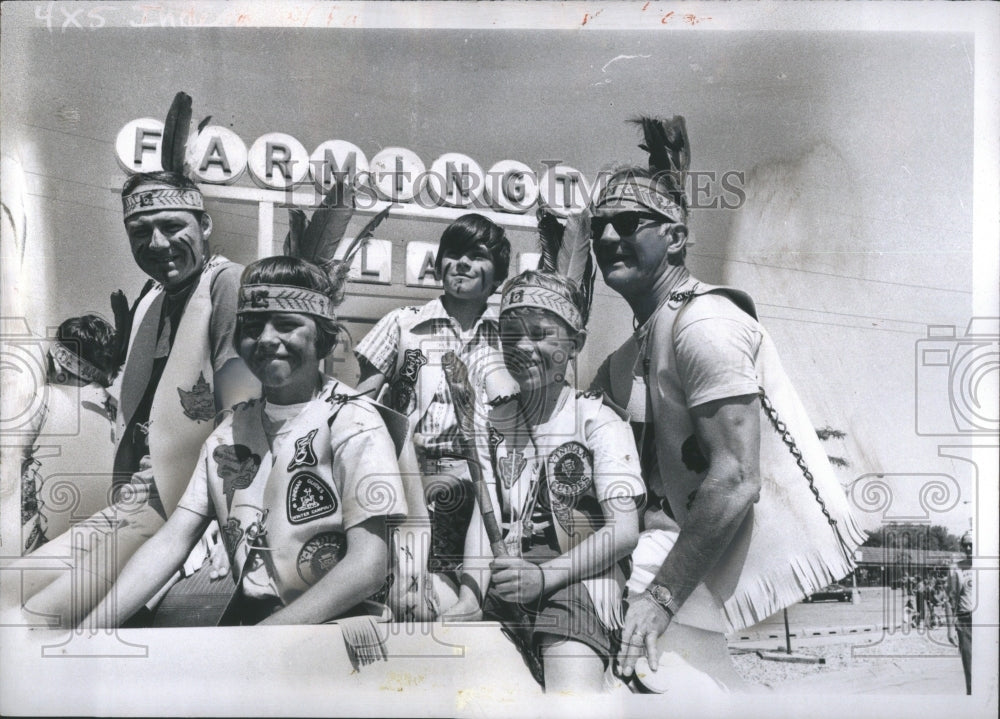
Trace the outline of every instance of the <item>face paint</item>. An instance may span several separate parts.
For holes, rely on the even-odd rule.
[[[495,269],[492,257],[484,245],[478,245],[464,251],[448,251],[442,256],[441,273],[445,293],[457,299],[473,302],[484,302],[495,290]]]
[[[205,228],[192,212],[183,210],[163,210],[154,212],[140,213],[129,218],[125,224],[132,252],[137,264],[146,274],[169,289],[183,284],[202,270],[207,259],[207,243],[205,237]]]

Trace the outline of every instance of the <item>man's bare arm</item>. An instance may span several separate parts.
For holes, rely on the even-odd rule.
[[[682,603],[724,554],[751,506],[758,499],[761,484],[759,462],[760,424],[760,407],[757,395],[744,395],[699,405],[691,410],[697,437],[709,461],[707,474],[695,497],[676,543],[654,581],[667,587],[678,604]]]

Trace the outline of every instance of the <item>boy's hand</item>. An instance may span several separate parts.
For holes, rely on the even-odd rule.
[[[525,560],[515,557],[498,557],[491,562],[491,566],[493,586],[498,596],[506,602],[524,604],[537,600],[542,594],[544,587],[544,579],[541,567]]]
[[[210,562],[209,576],[212,581],[226,576],[230,570],[230,564],[228,554],[225,546],[221,539],[219,528],[217,523],[213,522],[210,526],[203,539],[206,543],[206,547],[208,551]]]

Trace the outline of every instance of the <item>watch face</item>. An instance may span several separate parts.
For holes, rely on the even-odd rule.
[[[649,590],[655,601],[670,612],[671,616],[675,613],[675,609],[671,591],[666,587],[659,585],[650,585]]]

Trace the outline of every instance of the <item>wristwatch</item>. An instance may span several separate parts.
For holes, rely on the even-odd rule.
[[[680,608],[673,596],[669,588],[662,585],[654,584],[649,584],[647,591],[653,600],[667,612],[672,620]]]

